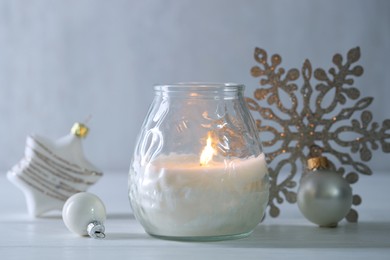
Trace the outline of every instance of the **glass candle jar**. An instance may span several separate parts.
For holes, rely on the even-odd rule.
[[[129,197],[133,212],[136,218],[150,235],[174,240],[219,240],[244,237],[250,234],[262,219],[268,202],[269,190],[268,172],[257,129],[243,98],[244,86],[235,84],[217,84],[184,83],[180,84],[154,86],[155,96],[139,135],[129,173]]]

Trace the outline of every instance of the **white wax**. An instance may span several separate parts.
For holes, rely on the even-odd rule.
[[[201,166],[197,155],[185,155],[171,154],[159,157],[142,169],[143,173],[136,178],[130,186],[130,196],[134,213],[147,232],[153,235],[183,237],[210,236],[221,236],[247,233],[253,230],[263,217],[265,208],[268,202],[269,186],[268,173],[263,153],[258,156],[245,159],[236,159],[225,162],[214,162],[206,166]]]

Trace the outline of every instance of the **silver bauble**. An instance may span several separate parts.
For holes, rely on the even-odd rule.
[[[297,196],[297,203],[302,214],[310,221],[322,227],[333,227],[337,226],[337,223],[345,217],[351,208],[352,202],[352,189],[345,179],[339,175],[327,169],[318,169],[309,173],[302,179]]]

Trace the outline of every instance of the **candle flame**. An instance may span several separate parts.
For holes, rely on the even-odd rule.
[[[206,166],[212,160],[213,156],[215,153],[215,151],[212,146],[212,140],[211,135],[212,134],[208,133],[208,139],[207,137],[206,145],[203,150],[200,157],[200,165],[202,166]]]

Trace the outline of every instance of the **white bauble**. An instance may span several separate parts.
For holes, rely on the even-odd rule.
[[[106,211],[105,207],[103,203],[96,195],[86,192],[82,192],[76,194],[72,196],[65,202],[62,213],[63,220],[67,228],[71,231],[79,235],[84,236],[89,235],[95,238],[104,238],[104,229],[105,229],[103,224],[106,219]]]

